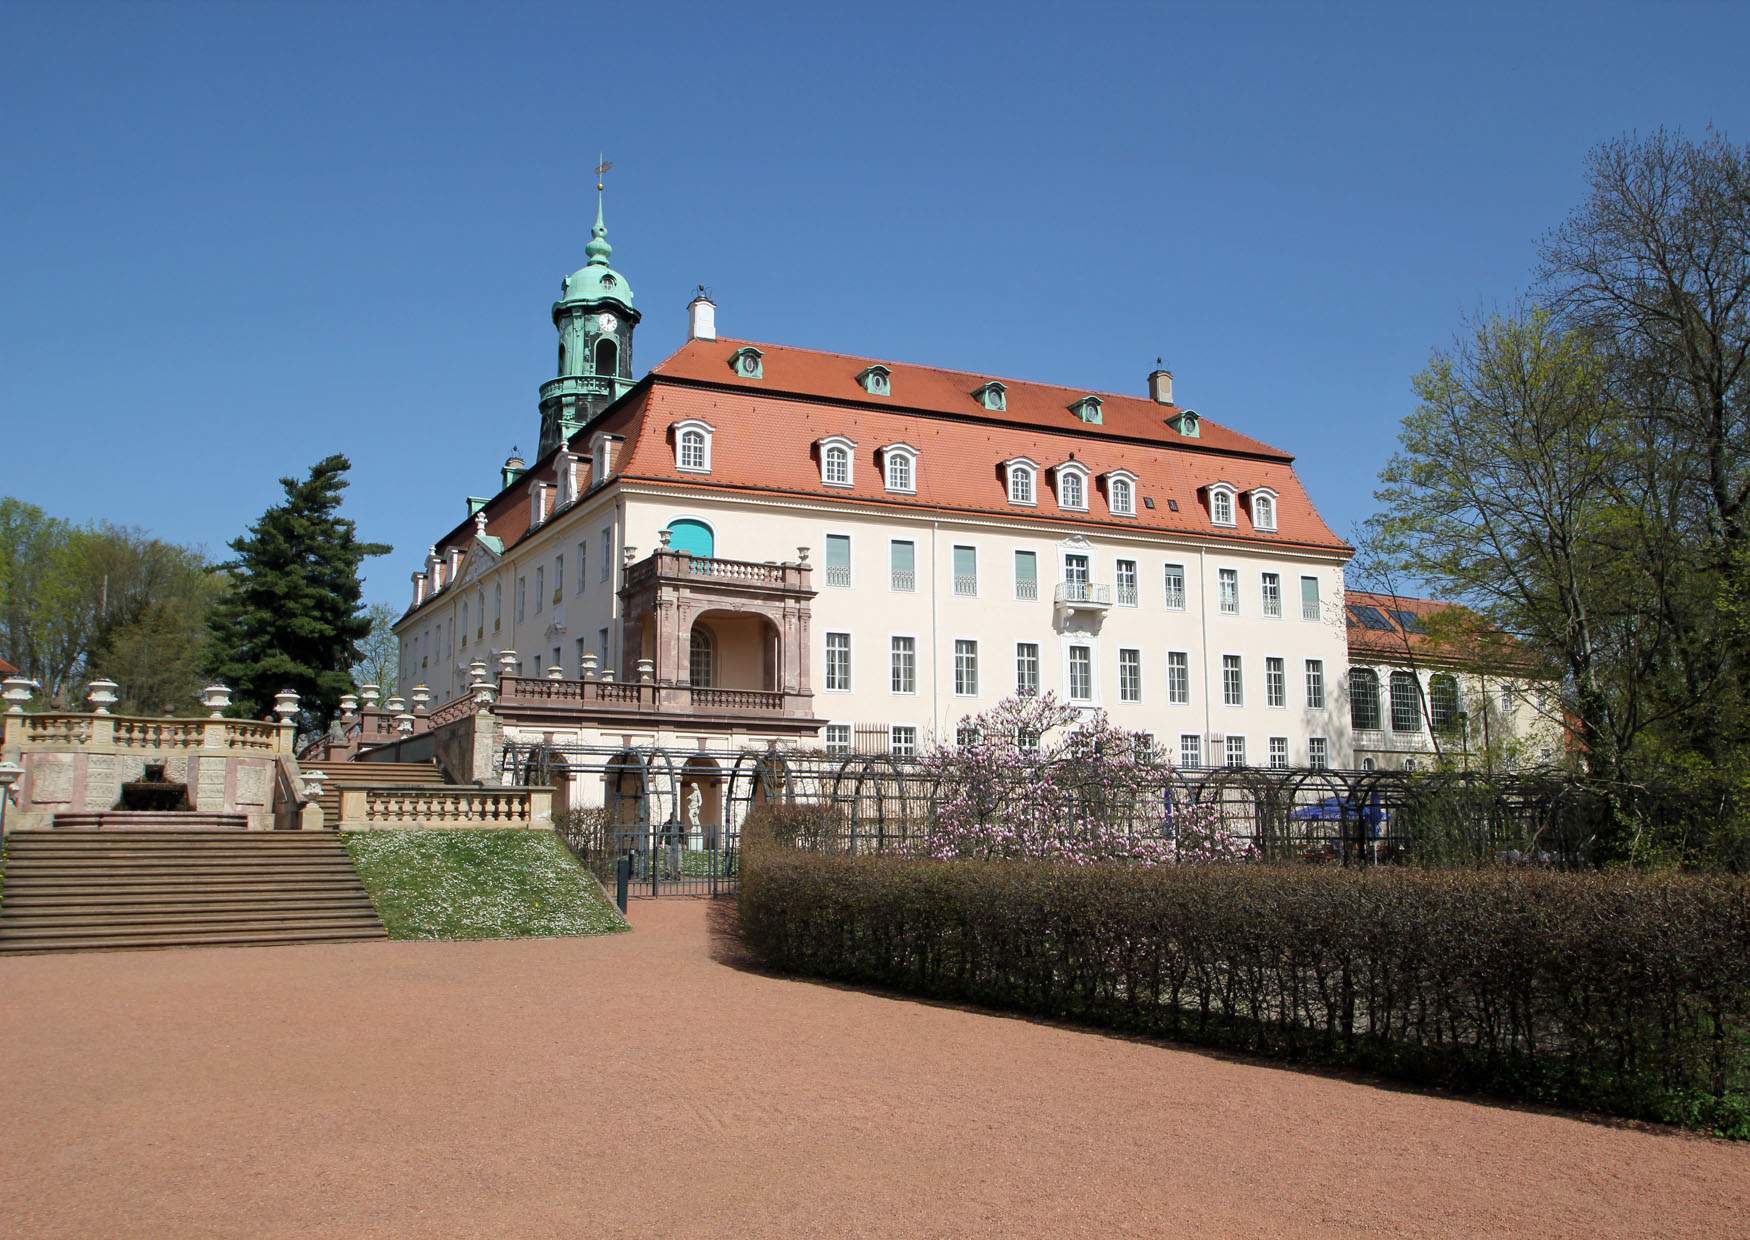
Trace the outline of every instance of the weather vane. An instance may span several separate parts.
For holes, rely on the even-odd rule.
[[[602,179],[606,173],[612,170],[614,166],[611,161],[607,161],[602,156],[598,155],[599,162],[595,169],[595,174],[597,178],[597,190],[602,191],[605,187]]]

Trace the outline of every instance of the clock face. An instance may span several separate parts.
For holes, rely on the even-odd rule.
[[[596,323],[598,331],[604,334],[613,332],[617,326],[617,320],[612,314],[602,313],[597,318]]]

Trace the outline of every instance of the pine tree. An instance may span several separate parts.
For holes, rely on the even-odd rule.
[[[359,570],[364,558],[390,553],[389,545],[358,542],[355,522],[338,515],[350,462],[338,453],[313,465],[307,479],[282,478],[286,501],[269,508],[245,535],[228,544],[238,557],[224,567],[232,576],[232,589],[213,611],[213,673],[234,690],[237,710],[254,719],[270,713],[276,693],[289,688],[301,695],[305,726],[323,728],[336,711],[340,697],[351,690],[350,669],[359,657],[359,645],[370,632],[370,620],[363,610]]]

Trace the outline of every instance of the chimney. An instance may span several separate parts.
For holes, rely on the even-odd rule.
[[[716,339],[715,319],[715,304],[710,298],[704,287],[699,285],[697,294],[688,306],[689,325],[688,336],[690,340],[695,339],[712,340]]]
[[[1168,405],[1173,404],[1173,373],[1161,367],[1161,359],[1157,357],[1156,368],[1148,375],[1148,386],[1150,397],[1157,403]]]
[[[507,459],[501,470],[501,489],[507,489],[521,477],[526,470],[526,464],[517,452],[513,451],[512,455]]]

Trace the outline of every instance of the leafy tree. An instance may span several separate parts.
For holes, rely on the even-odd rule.
[[[385,696],[393,691],[399,679],[399,659],[400,643],[392,627],[402,614],[390,605],[379,603],[370,605],[367,614],[370,627],[367,635],[360,645],[360,654],[351,671],[354,687],[374,683],[383,688]]]
[[[270,712],[276,692],[289,688],[301,694],[306,724],[322,728],[337,710],[339,697],[351,688],[350,670],[361,657],[360,645],[370,635],[371,621],[361,608],[360,566],[365,558],[390,553],[389,545],[359,542],[355,523],[339,513],[350,462],[338,453],[313,465],[306,479],[281,478],[286,500],[269,508],[243,535],[229,544],[237,558],[225,566],[233,588],[213,612],[214,673],[234,689],[239,707],[253,718]]]

